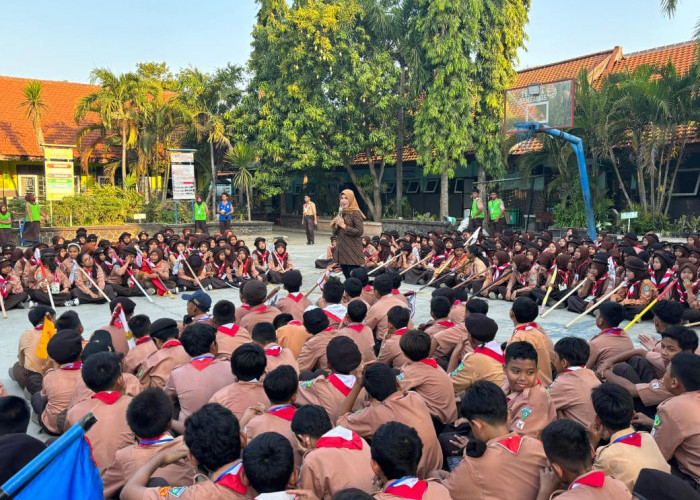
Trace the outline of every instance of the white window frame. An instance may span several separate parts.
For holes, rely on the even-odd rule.
[[[426,179],[425,188],[424,186],[423,193],[428,194],[432,194],[437,193],[437,190],[440,185],[440,179]]]
[[[676,193],[675,190],[672,194],[673,197],[697,196],[698,192],[700,188],[700,168],[691,168],[687,169],[678,170],[679,174],[690,172],[696,172],[697,176],[695,185],[694,189],[692,193],[687,192],[685,193]]]

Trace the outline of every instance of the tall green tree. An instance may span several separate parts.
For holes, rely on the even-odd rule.
[[[243,191],[246,197],[248,222],[252,220],[251,211],[251,191],[254,185],[254,181],[252,171],[256,163],[255,149],[249,144],[240,142],[233,145],[226,153],[224,161],[234,168],[233,183],[236,188]]]
[[[32,80],[27,83],[23,90],[25,100],[20,103],[20,106],[25,108],[25,113],[27,117],[31,121],[39,146],[43,147],[44,143],[44,139],[42,127],[42,119],[46,110],[48,107],[43,99],[42,93],[43,85],[41,82]]]

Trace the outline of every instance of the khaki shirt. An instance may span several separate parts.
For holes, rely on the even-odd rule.
[[[150,355],[142,364],[138,374],[139,379],[144,388],[155,387],[164,388],[167,381],[173,369],[190,361],[190,357],[181,345],[174,345],[176,346],[162,348]]]
[[[546,426],[557,418],[556,409],[546,389],[542,385],[537,385],[525,389],[521,392],[516,392],[511,390],[506,379],[503,385],[506,395],[510,419],[509,430],[516,433],[536,438],[539,438],[541,432]]]
[[[281,311],[276,307],[262,304],[254,307],[239,321],[240,326],[244,328],[251,333],[254,326],[259,323],[267,322],[272,323],[274,319]]]
[[[137,344],[128,352],[122,362],[123,371],[129,373],[136,374],[143,362],[152,354],[158,350],[154,342],[148,336],[145,340],[139,343],[140,339],[137,340]]]
[[[434,360],[427,360],[428,363],[421,361],[408,363],[404,365],[401,373],[398,377],[401,388],[406,391],[411,390],[417,392],[423,399],[431,415],[444,424],[453,423],[457,418],[457,409],[452,382],[448,374]],[[431,361],[436,365],[427,364]]]
[[[304,371],[308,370],[313,371],[317,369],[328,370],[328,365],[326,351],[328,344],[337,333],[333,328],[329,330],[325,330],[314,335],[305,342],[297,359],[298,367],[300,371]]]
[[[576,484],[576,482],[591,474],[595,473],[600,471],[592,471],[584,474],[575,479],[571,486],[566,490],[555,491],[550,497],[550,499],[565,500],[628,500],[632,498],[631,494],[623,482],[609,476],[605,476],[602,487],[596,487],[585,484]]]
[[[305,328],[301,322],[295,320],[276,330],[278,344],[291,350],[295,357],[298,358],[306,341],[310,339],[312,336]]]
[[[277,302],[276,307],[283,313],[291,314],[296,321],[303,321],[303,314],[307,307],[312,305],[311,301],[303,295],[300,291],[299,293],[289,293],[288,295]]]
[[[696,482],[700,482],[700,420],[697,416],[700,412],[700,392],[692,391],[668,399],[658,406],[654,426],[651,433],[665,459],[675,458],[680,471],[692,477]]]
[[[244,344],[252,342],[252,338],[248,330],[235,323],[231,323],[225,325],[219,326],[217,331],[216,338],[218,349],[217,358],[230,359],[234,351],[239,347]]]
[[[398,305],[406,308],[406,304],[394,295],[390,293],[384,296],[383,296],[373,305],[371,307],[366,316],[364,323],[375,332],[375,337],[380,340],[383,340],[387,333],[388,329],[388,319],[387,315],[389,310],[393,307]]]
[[[558,374],[548,389],[551,398],[556,408],[558,417],[576,421],[588,429],[594,421],[596,414],[592,403],[591,394],[592,390],[600,385],[600,381],[592,370],[585,368],[575,370]]]
[[[351,324],[338,331],[338,336],[346,336],[352,339],[359,348],[362,358],[362,362],[374,361],[376,358],[374,351],[374,337],[371,329],[365,325],[359,324]]]
[[[264,391],[262,383],[258,381],[238,381],[221,389],[214,394],[209,401],[211,403],[217,403],[227,408],[240,420],[247,409],[261,403],[267,407],[271,404]]]
[[[212,473],[210,477],[204,476],[200,474],[196,476],[194,484],[187,487],[174,486],[169,486],[154,488],[148,488],[141,499],[144,500],[247,500],[255,497],[256,493],[252,488],[241,485],[241,491],[245,491],[245,493],[237,492],[230,488],[215,483],[215,480],[232,467],[240,462],[240,459],[223,466]]]
[[[630,351],[634,349],[634,345],[632,339],[623,331],[620,332],[618,328],[613,330],[620,333],[607,333],[601,332],[589,341],[590,353],[586,367],[595,370],[607,360],[616,356],[621,353]]]
[[[18,357],[19,365],[30,371],[44,375],[48,370],[56,365],[54,361],[49,357],[42,359],[35,354],[41,338],[42,330],[32,329],[24,332],[20,338],[18,348]]]
[[[535,325],[518,325],[508,341],[507,345],[517,341],[526,341],[532,344],[538,352],[538,377],[544,386],[548,386],[552,381],[552,368],[551,361],[553,358],[553,344],[550,338]]]
[[[61,434],[64,429],[59,429],[57,420],[60,414],[68,409],[76,385],[78,380],[82,380],[80,369],[70,370],[59,368],[49,370],[45,375],[43,379],[43,386],[41,392],[41,397],[46,401],[46,405],[41,415],[41,420],[48,430],[54,433]]]
[[[465,355],[457,369],[450,374],[454,392],[458,392],[467,389],[477,382],[483,380],[488,380],[500,386],[502,384],[505,377],[502,364],[496,360],[482,353],[471,352]]]

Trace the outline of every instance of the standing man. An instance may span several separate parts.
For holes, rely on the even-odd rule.
[[[471,216],[468,228],[468,232],[472,233],[477,229],[482,227],[485,215],[484,208],[483,200],[482,200],[478,189],[473,189],[472,194],[472,201]]]
[[[221,197],[221,200],[218,205],[219,223],[220,232],[223,236],[230,227],[230,225],[232,210],[232,204],[228,200],[228,195],[224,192]]]
[[[314,229],[317,224],[317,215],[315,203],[311,201],[309,196],[307,194],[304,198],[303,213],[302,224],[305,228],[307,237],[307,245],[312,245],[315,243],[314,236]]]
[[[505,214],[505,209],[503,201],[498,197],[498,193],[493,190],[490,194],[490,199],[488,203],[489,216],[491,221],[492,235],[503,232],[505,224],[503,218]]]
[[[208,209],[207,205],[203,201],[202,196],[203,195],[199,194],[196,196],[196,200],[194,204],[194,218],[195,222],[194,233],[203,233],[208,234],[207,223],[208,213]]]
[[[23,232],[23,239],[27,242],[36,244],[41,243],[40,230],[41,219],[47,220],[47,215],[41,210],[33,193],[29,193],[25,196],[26,206],[26,219]]]

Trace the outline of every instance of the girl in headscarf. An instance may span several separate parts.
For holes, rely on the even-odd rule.
[[[509,301],[513,301],[519,296],[529,296],[532,289],[536,287],[538,278],[537,273],[533,271],[532,267],[525,256],[517,255],[512,258],[512,266],[513,272],[510,277],[506,290],[505,299]]]
[[[650,281],[659,292],[662,292],[672,280],[674,275],[674,271],[673,267],[674,259],[670,254],[666,254],[662,252],[653,253],[650,263]]]
[[[699,283],[697,279],[697,267],[688,261],[685,261],[679,264],[679,280],[671,292],[672,296],[672,300],[678,301],[683,307],[683,319],[692,322],[700,321],[700,302],[698,299],[698,293],[700,289]]]
[[[569,268],[571,258],[567,253],[562,253],[557,256],[549,270],[546,274],[544,280],[540,282],[540,286],[532,290],[531,294],[538,304],[542,304],[548,290],[551,284],[552,288],[547,302],[551,305],[560,299],[567,293],[571,286],[573,281],[572,274]]]
[[[621,287],[609,300],[621,303],[625,307],[627,320],[631,320],[645,308],[658,294],[657,290],[650,280],[647,267],[643,261],[636,257],[629,257],[625,259],[625,271],[626,285]],[[649,310],[642,319],[649,319],[652,315]]]
[[[11,227],[12,221],[11,213],[9,212],[5,203],[0,203],[0,245],[7,243],[12,241],[12,231]]]
[[[615,276],[608,275],[608,260],[609,254],[601,252],[596,254],[590,264],[587,268],[585,276],[579,276],[580,279],[587,279],[586,283],[574,294],[567,299],[567,310],[580,314],[591,307],[601,297],[613,289],[615,281]]]

